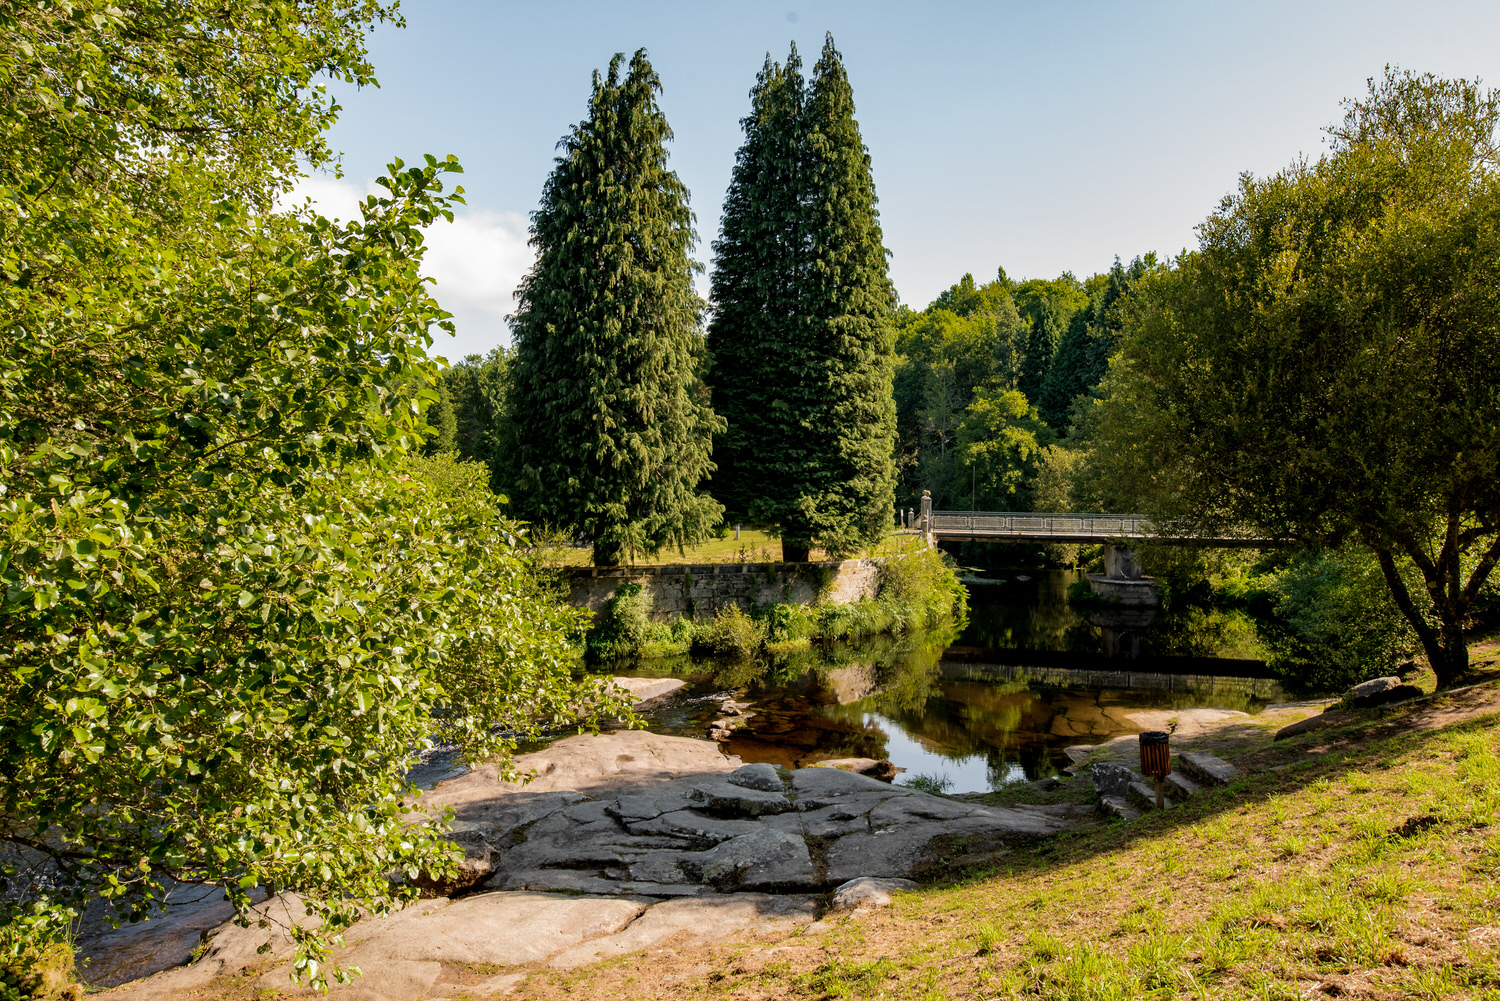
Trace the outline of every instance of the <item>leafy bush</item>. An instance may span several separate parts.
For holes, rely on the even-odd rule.
[[[1281,568],[1256,582],[1269,595],[1272,617],[1262,630],[1269,652],[1268,663],[1278,673],[1312,689],[1336,689],[1391,672],[1398,660],[1412,649],[1412,632],[1391,600],[1386,583],[1373,554],[1354,545],[1335,550],[1306,550],[1297,554]]]
[[[81,987],[70,982],[74,964],[65,917],[41,902],[34,902],[7,915],[8,921],[0,922],[0,1001],[30,1001],[49,998],[77,998],[82,996]]]
[[[959,581],[952,560],[938,549],[923,548],[918,550],[889,556],[881,565],[879,590],[877,599],[894,619],[897,631],[932,628],[951,616],[964,616],[967,612],[968,593]]]
[[[816,627],[814,616],[800,605],[785,603],[777,603],[767,609],[764,616],[768,643],[789,643],[807,638],[812,635]]]
[[[649,617],[651,604],[650,597],[638,582],[630,582],[620,586],[606,603],[605,609],[587,635],[586,648],[591,660],[605,660],[627,656],[639,652],[651,636],[652,626]]]
[[[736,604],[730,604],[721,608],[711,622],[699,630],[693,644],[693,651],[718,656],[747,657],[756,652],[763,646],[767,635],[765,624],[753,618]]]
[[[245,916],[255,889],[300,891],[320,929],[298,936],[298,969],[324,982],[329,940],[364,911],[386,912],[416,892],[391,877],[453,871],[449,845],[431,825],[411,824],[407,768],[434,733],[476,759],[510,752],[502,730],[528,733],[590,699],[607,708],[600,684],[571,680],[577,614],[552,599],[510,541],[522,528],[499,517],[482,473],[448,459],[415,457],[426,434],[422,413],[439,400],[430,329],[452,326],[422,279],[423,227],[453,213],[442,183],[457,161],[396,162],[348,223],[272,207],[304,164],[328,159],[321,133],[337,110],[316,75],[371,83],[361,32],[391,11],[381,3],[176,2],[170,5],[8,4],[0,48],[8,96],[0,108],[0,312],[8,321],[0,343],[0,775],[0,930],[39,916],[65,921],[85,902],[102,901],[117,919],[143,916],[175,880],[218,885]],[[174,57],[186,37],[215,39],[189,60]]]

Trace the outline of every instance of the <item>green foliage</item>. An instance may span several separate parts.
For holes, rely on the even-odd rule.
[[[1018,493],[1030,494],[1027,484],[1035,479],[1041,449],[1050,443],[1053,436],[1036,411],[1018,390],[1002,392],[980,388],[975,394],[956,433],[959,452],[973,476],[973,506],[979,510],[1028,510],[1031,506],[1030,496],[1017,497]]]
[[[71,979],[74,963],[67,915],[38,901],[8,910],[0,924],[0,1001],[29,1001],[58,997]],[[82,996],[75,986],[72,996]]]
[[[962,618],[967,612],[967,591],[959,581],[950,558],[939,550],[925,547],[919,550],[890,556],[881,563],[880,586],[877,601],[898,622],[898,632],[917,631],[932,628],[950,618]]]
[[[445,380],[441,379],[435,388],[438,398],[430,402],[423,415],[430,433],[423,450],[426,455],[435,455],[447,453],[458,453],[457,430],[457,417],[452,397]]]
[[[712,469],[710,440],[724,425],[702,400],[696,374],[703,345],[698,330],[703,304],[692,288],[694,234],[687,190],[666,164],[670,129],[655,100],[661,83],[640,49],[621,78],[623,55],[615,55],[604,78],[595,73],[588,117],[566,136],[531,223],[538,260],[521,285],[512,326],[516,348],[512,414],[527,416],[516,424],[523,491],[517,502],[536,520],[578,528],[593,539],[595,564],[611,566],[635,555],[702,541],[720,518],[721,506],[698,489]]]
[[[930,490],[937,506],[954,504],[966,481],[955,446],[958,426],[978,387],[988,385],[1013,386],[1023,353],[1025,329],[1023,321],[1003,283],[997,281],[974,290],[971,276],[964,276],[972,296],[957,295],[964,290],[964,282],[942,294],[924,313],[907,313],[899,326],[897,337],[898,364],[893,385],[905,478],[903,504],[914,505],[924,489]],[[937,304],[947,301],[963,306],[962,315]]]
[[[1107,372],[1109,360],[1119,346],[1124,313],[1132,292],[1145,277],[1161,267],[1154,252],[1132,260],[1127,268],[1117,258],[1109,272],[1092,277],[1082,287],[1089,300],[1071,314],[1059,341],[1052,362],[1040,383],[1035,401],[1047,424],[1059,430],[1068,429],[1074,401],[1093,394]]]
[[[442,373],[442,387],[451,404],[454,416],[454,441],[459,454],[464,459],[482,462],[489,469],[491,488],[501,495],[514,490],[518,472],[515,464],[516,434],[509,399],[512,371],[513,351],[498,346],[484,356],[470,355]]]
[[[1468,665],[1462,624],[1500,554],[1500,335],[1500,177],[1495,154],[1500,95],[1467,82],[1390,72],[1331,130],[1331,153],[1260,181],[1249,177],[1200,228],[1200,246],[1169,271],[1149,275],[1136,289],[1114,390],[1105,402],[1098,452],[1112,482],[1128,485],[1163,518],[1178,517],[1204,528],[1249,527],[1272,536],[1336,545],[1351,539],[1374,550],[1394,600],[1412,626],[1440,679],[1451,680]],[[1425,586],[1415,592],[1404,584],[1397,558],[1411,560]]]
[[[713,277],[714,315],[708,331],[715,405],[727,419],[714,490],[733,514],[780,527],[785,559],[802,562],[815,542],[834,557],[853,551],[881,536],[891,521],[895,424],[891,395],[894,292],[889,282],[870,164],[854,115],[852,91],[831,35],[805,87],[795,46],[785,66],[767,61],[751,94],[752,106],[725,206]]]
[[[941,795],[953,786],[952,780],[946,774],[938,775],[931,775],[923,773],[919,773],[906,778],[898,784],[927,793]]]
[[[1018,283],[1014,292],[1017,305],[1027,324],[1027,332],[1022,363],[1016,387],[1031,401],[1038,399],[1063,333],[1067,329],[1074,314],[1089,304],[1089,297],[1082,285],[1068,272],[1052,281],[1034,279]]]
[[[639,583],[630,582],[620,586],[606,603],[604,611],[587,635],[586,648],[591,659],[606,660],[625,656],[639,651],[651,637],[650,598]]]
[[[1391,599],[1378,561],[1368,550],[1348,545],[1338,550],[1309,550],[1298,553],[1284,567],[1254,582],[1266,591],[1272,605],[1272,628],[1267,630],[1268,662],[1272,668],[1310,689],[1332,690],[1391,673],[1398,660],[1411,649],[1413,634]]]
[[[231,7],[181,0],[170,3],[5,5],[0,44],[0,302],[9,323],[0,344],[0,820],[1,930],[67,918],[85,901],[102,901],[116,917],[144,916],[171,880],[220,885],[243,915],[255,889],[300,891],[323,930],[298,936],[299,970],[323,983],[328,941],[365,909],[384,913],[416,891],[391,879],[452,869],[449,847],[427,823],[410,824],[406,766],[433,735],[477,758],[509,751],[496,726],[525,734],[587,702],[611,713],[617,703],[573,682],[567,636],[578,624],[507,541],[522,529],[497,517],[480,468],[415,455],[426,436],[421,413],[439,399],[428,330],[448,322],[420,275],[423,226],[452,214],[441,180],[459,165],[430,157],[410,168],[398,161],[352,223],[269,210],[301,156],[320,163],[334,107],[313,74],[372,83],[360,33],[387,12],[377,3],[249,1]]]
[[[816,629],[816,611],[797,604],[777,603],[765,611],[766,639],[768,644],[791,644],[810,637]]]
[[[767,638],[767,628],[764,622],[751,617],[739,605],[731,603],[720,608],[712,620],[699,630],[694,640],[693,647],[695,652],[717,656],[747,658],[761,649]]]

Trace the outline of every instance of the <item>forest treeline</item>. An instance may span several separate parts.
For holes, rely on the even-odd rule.
[[[812,544],[840,556],[878,538],[926,490],[938,508],[1141,512],[1185,535],[1239,533],[1275,541],[1266,560],[1225,575],[1224,590],[1255,595],[1287,629],[1291,663],[1361,672],[1418,645],[1443,681],[1467,668],[1465,628],[1487,596],[1500,555],[1500,439],[1494,317],[1500,309],[1495,136],[1500,97],[1472,83],[1388,70],[1329,132],[1329,153],[1261,180],[1248,177],[1199,228],[1200,247],[1167,261],[1148,253],[1088,278],[959,280],[920,312],[897,303],[886,272],[868,157],[853,119],[852,92],[831,39],[807,82],[794,50],[785,65],[768,60],[755,85],[715,255],[712,302],[700,304],[688,289],[690,230],[685,191],[656,152],[668,133],[654,101],[656,82],[639,52],[623,87],[638,94],[633,114],[600,115],[602,89],[616,87],[617,65],[595,86],[594,115],[570,140],[608,123],[654,123],[628,147],[653,151],[624,189],[654,192],[660,204],[650,219],[674,218],[669,255],[633,251],[628,206],[564,269],[551,264],[552,228],[574,235],[588,211],[553,220],[597,184],[612,192],[618,175],[561,156],[532,230],[543,255],[522,288],[516,354],[465,360],[445,377],[431,445],[482,460],[525,518],[584,532],[603,563],[695,540],[728,516],[779,531],[787,559],[805,559]],[[641,365],[641,346],[670,331],[656,365]],[[1178,579],[1214,577],[1201,552]],[[621,297],[619,281],[657,291]],[[687,321],[708,315],[705,337]]]
[[[894,350],[892,398],[897,418],[895,504],[915,508],[924,489],[931,491],[936,508],[993,510],[1095,510],[1107,502],[1102,489],[1088,485],[1084,463],[1091,432],[1091,409],[1118,341],[1125,299],[1142,276],[1163,266],[1152,252],[1082,280],[1067,272],[1055,279],[1013,280],[1001,269],[995,279],[981,286],[967,273],[920,311],[899,305],[891,317]],[[487,465],[495,492],[510,496],[520,479],[513,403],[509,396],[515,351],[503,346],[456,361],[442,376],[441,397],[426,414],[431,436],[425,447],[432,454],[450,451]]]

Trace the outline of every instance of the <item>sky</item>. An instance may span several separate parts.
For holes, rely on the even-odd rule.
[[[406,28],[380,26],[368,40],[380,88],[331,87],[343,109],[329,144],[342,153],[342,177],[312,175],[297,190],[328,215],[347,215],[392,158],[455,154],[462,164],[467,211],[429,231],[427,270],[440,303],[454,315],[458,336],[439,335],[433,351],[454,360],[510,342],[504,317],[514,309],[513,289],[533,260],[526,231],[560,139],[585,113],[592,73],[617,53],[645,48],[664,85],[659,101],[675,135],[669,161],[691,192],[699,236],[696,258],[708,267],[754,77],[768,55],[783,62],[793,41],[810,67],[831,31],[850,77],[863,138],[870,152],[892,278],[902,301],[919,309],[967,272],[986,282],[1002,266],[1011,278],[1087,276],[1151,250],[1168,257],[1196,246],[1195,229],[1246,172],[1262,177],[1324,150],[1323,131],[1386,65],[1500,85],[1500,3],[1378,0],[1214,2],[879,2],[630,2],[626,0],[402,0]]]

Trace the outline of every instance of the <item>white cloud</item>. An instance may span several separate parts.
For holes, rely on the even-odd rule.
[[[478,210],[456,215],[452,223],[440,221],[427,228],[423,274],[435,280],[434,296],[444,308],[454,314],[455,337],[434,329],[433,353],[455,361],[468,354],[483,354],[495,346],[510,343],[504,317],[515,310],[514,290],[535,259],[528,242],[528,222],[520,213]],[[372,181],[362,185],[325,176],[303,177],[281,204],[292,207],[310,198],[315,209],[330,218],[347,219],[357,215],[359,201],[377,189]]]

